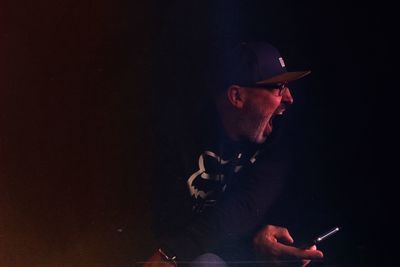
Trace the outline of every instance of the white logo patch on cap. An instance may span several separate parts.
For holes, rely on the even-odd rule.
[[[284,61],[282,57],[279,57],[279,60],[282,67],[285,67],[285,65]]]

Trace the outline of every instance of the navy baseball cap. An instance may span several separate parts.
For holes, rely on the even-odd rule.
[[[297,71],[287,71],[284,59],[276,48],[267,42],[244,42],[223,55],[223,73],[225,84],[234,84],[242,86],[247,86],[251,87],[267,85],[272,85],[286,83],[299,79],[311,73],[311,70]]]

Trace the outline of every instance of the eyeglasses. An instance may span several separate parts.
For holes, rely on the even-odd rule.
[[[285,83],[280,83],[278,84],[259,84],[251,86],[246,86],[249,88],[261,88],[266,89],[272,92],[273,90],[277,90],[278,94],[276,95],[281,96],[283,96],[283,94],[288,87],[287,85],[289,84]]]

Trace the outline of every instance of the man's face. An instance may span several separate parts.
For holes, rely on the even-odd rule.
[[[293,99],[289,89],[287,87],[283,89],[281,96],[279,93],[279,89],[249,88],[245,88],[245,93],[246,95],[240,119],[241,137],[258,144],[264,143],[268,135],[272,134],[273,126],[272,121],[275,116],[282,115],[288,105],[293,104]]]

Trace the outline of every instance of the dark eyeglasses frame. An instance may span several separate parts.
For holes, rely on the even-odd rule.
[[[288,84],[286,83],[281,83],[277,84],[256,84],[251,86],[247,86],[245,87],[252,88],[261,88],[266,89],[270,91],[272,91],[274,89],[278,89],[278,96],[282,96],[286,88],[288,88]]]

